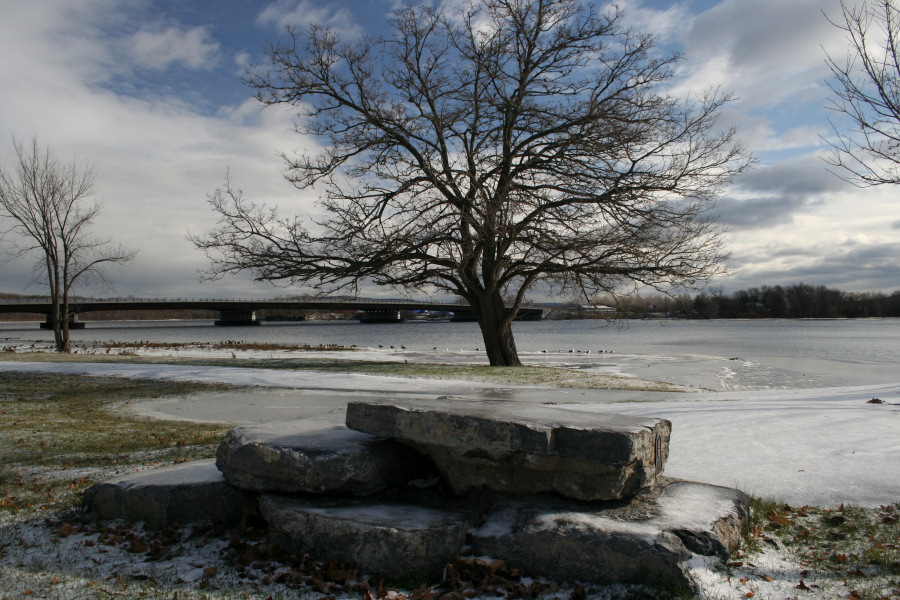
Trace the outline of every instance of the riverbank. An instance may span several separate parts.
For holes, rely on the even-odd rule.
[[[780,405],[773,397],[769,416],[758,399],[733,397],[725,400],[712,393],[677,393],[678,398],[609,405],[598,401],[609,392],[528,386],[509,386],[460,380],[430,381],[380,376],[360,376],[349,382],[346,374],[184,364],[16,362],[0,362],[0,376],[25,370],[42,381],[35,390],[59,385],[72,390],[75,376],[84,390],[118,381],[135,381],[146,389],[126,402],[112,398],[103,403],[127,423],[149,423],[151,430],[164,437],[173,421],[142,421],[147,416],[200,422],[200,454],[174,442],[172,448],[197,457],[215,446],[210,431],[222,431],[220,420],[245,421],[300,417],[340,423],[349,396],[433,395],[446,387],[462,394],[495,396],[499,401],[556,403],[561,409],[592,406],[594,410],[653,414],[674,420],[667,475],[684,476],[680,471],[706,458],[705,472],[689,478],[710,482],[710,476],[735,475],[757,466],[783,489],[814,478],[803,475],[820,464],[827,468],[852,468],[866,476],[865,487],[882,477],[884,501],[867,509],[850,509],[848,504],[816,509],[777,502],[759,503],[754,527],[749,531],[744,550],[726,565],[699,559],[690,566],[704,587],[703,600],[752,597],[773,599],[822,596],[868,598],[892,597],[890,578],[896,578],[897,532],[889,527],[896,520],[897,478],[889,472],[898,455],[890,447],[891,437],[868,442],[879,447],[877,459],[844,445],[854,429],[865,430],[879,420],[896,426],[898,389],[882,389],[885,404],[869,404],[860,395],[874,390],[816,390],[817,401],[796,391]],[[273,573],[301,573],[288,562],[264,555],[258,568],[243,568],[238,552],[264,552],[250,531],[230,532],[186,529],[157,534],[133,527],[92,525],[49,505],[24,521],[14,519],[0,529],[0,548],[5,559],[0,569],[1,591],[13,598],[31,591],[30,597],[100,598],[113,594],[123,597],[178,598],[264,598],[276,591],[286,598],[325,595],[314,586],[302,592],[273,582]],[[845,421],[843,437],[821,429],[817,447],[845,454],[853,463],[840,467],[827,455],[797,454],[797,418],[825,417],[828,411],[813,405],[826,399]],[[66,483],[74,471],[61,465],[62,477],[31,466],[23,476],[33,481],[40,496],[48,480]],[[105,469],[149,468],[172,460],[141,453],[133,465],[121,457],[119,465],[103,464]],[[579,586],[546,584],[542,589],[547,598],[567,598],[582,595]],[[627,588],[615,586],[584,590],[592,600],[626,597]],[[219,382],[216,390],[191,389],[174,396],[140,397],[187,383],[201,386]],[[41,425],[23,423],[21,433],[11,433],[13,439],[31,438],[39,445]],[[357,597],[362,592],[329,587],[322,574],[313,573],[331,595]],[[387,598],[423,598],[428,586],[419,593],[399,589]],[[837,486],[827,490],[832,503],[846,496],[848,488]],[[758,448],[734,437],[741,428],[758,441]],[[296,387],[311,378],[320,380],[316,391]],[[238,390],[222,388],[222,383],[256,386]],[[728,420],[738,420],[737,430],[726,428]],[[770,448],[773,456],[759,455],[759,448]],[[55,413],[37,410],[54,423]],[[83,430],[88,431],[97,418],[90,417]],[[498,597],[496,590],[475,595]],[[855,426],[844,417],[855,413]],[[880,563],[868,555],[881,552]],[[810,421],[806,430],[823,426]],[[441,582],[431,582],[436,595]]]
[[[146,416],[205,422],[223,421],[238,422],[299,418],[311,418],[341,423],[347,401],[377,397],[431,398],[444,395],[528,403],[554,404],[566,408],[667,418],[674,423],[667,474],[737,488],[791,504],[836,507],[843,503],[872,507],[900,500],[900,438],[896,434],[900,417],[900,383],[773,390],[705,391],[663,380],[653,382],[626,372],[610,376],[576,366],[515,369],[496,369],[453,362],[447,364],[399,363],[394,353],[367,351],[343,352],[249,351],[236,354],[230,349],[198,349],[191,353],[147,348],[116,358],[104,353],[65,357],[66,362],[52,362],[57,355],[45,353],[0,354],[0,370],[124,376],[133,378],[259,386],[255,396],[221,394],[135,403],[129,409]],[[697,359],[694,364],[701,377],[713,378],[721,367],[719,359]],[[883,404],[868,403],[877,397]]]
[[[740,321],[636,321],[613,325],[600,321],[516,322],[513,327],[521,360],[528,366],[561,368],[605,376],[621,376],[717,391],[853,386],[896,383],[900,352],[900,319],[838,320],[795,320],[759,319]],[[242,329],[215,327],[210,323],[166,322],[100,322],[73,333],[73,346],[78,356],[130,354],[149,358],[167,356],[211,359],[296,358],[362,362],[487,366],[480,331],[475,323],[420,322],[363,325],[349,322],[264,324]],[[28,351],[52,346],[52,331],[0,325],[0,347]]]

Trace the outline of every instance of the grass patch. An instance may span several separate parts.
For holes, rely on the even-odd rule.
[[[900,503],[872,509],[841,505],[838,509],[806,506],[799,508],[768,500],[754,499],[748,524],[743,532],[743,547],[729,567],[744,567],[758,555],[770,550],[787,557],[797,566],[799,581],[792,587],[808,597],[835,593],[852,600],[886,600],[900,597]],[[769,574],[762,570],[755,575],[768,582],[779,575],[775,572]],[[737,577],[737,573],[729,572],[730,576]]]
[[[171,421],[155,421],[113,412],[113,408],[128,400],[235,389],[231,386],[71,375],[0,372],[0,598],[173,598],[286,598],[352,595],[403,600],[431,600],[444,597],[461,600],[469,589],[491,597],[622,598],[684,598],[641,588],[592,589],[523,580],[509,567],[479,569],[478,563],[455,564],[458,582],[408,582],[392,596],[384,596],[390,589],[373,586],[372,593],[338,586],[333,565],[275,553],[262,534],[195,529],[149,532],[122,525],[92,524],[73,518],[83,490],[96,481],[156,463],[165,464],[212,456],[227,426]],[[701,598],[809,598],[834,597],[865,600],[900,599],[900,504],[868,509],[844,506],[836,509],[810,507],[794,508],[776,501],[754,500],[742,548],[724,568],[734,586],[728,595]],[[210,569],[209,574],[193,582],[177,579],[188,568]],[[764,556],[788,557],[790,564],[778,562],[779,570],[763,565]],[[418,365],[372,363],[371,368],[407,370]],[[192,557],[180,571],[162,569],[185,555]],[[336,361],[308,361],[322,371]],[[490,367],[461,367],[472,375]],[[779,585],[778,594],[759,585]]]
[[[109,411],[112,405],[132,399],[191,394],[196,392],[233,389],[224,385],[68,375],[0,372],[0,520],[18,514],[73,506],[80,503],[81,494],[89,485],[118,473],[153,464],[167,464],[214,456],[216,445],[227,430],[227,426],[174,421],[150,420]]]
[[[0,372],[0,499],[0,598],[144,598],[237,599],[349,597],[401,600],[461,600],[476,595],[503,598],[586,598],[584,587],[533,580],[505,565],[483,564],[476,558],[455,561],[454,576],[444,581],[421,578],[385,585],[379,580],[369,581],[347,566],[284,552],[270,542],[252,514],[233,530],[214,524],[197,524],[152,531],[120,522],[100,522],[72,508],[80,503],[82,491],[93,482],[133,468],[211,456],[226,427],[170,421],[151,421],[111,412],[112,407],[129,400],[235,388],[204,384],[66,375]],[[640,589],[628,598],[665,598],[669,596],[645,595]]]
[[[433,380],[464,380],[503,385],[523,385],[577,389],[626,390],[668,392],[698,391],[694,388],[661,382],[611,375],[583,372],[571,369],[541,366],[497,367],[481,365],[431,363],[407,363],[343,359],[293,357],[287,358],[259,358],[255,357],[221,358],[146,356],[131,354],[62,354],[38,352],[0,352],[0,360],[9,361],[34,362],[140,363],[189,365],[217,367],[235,367],[314,371],[328,373],[345,373]]]
[[[377,361],[313,359],[296,358],[276,359],[250,359],[231,361],[225,359],[203,359],[202,364],[212,366],[236,366],[277,369],[300,370],[310,370],[329,373],[349,373],[417,379],[444,380],[454,379],[506,385],[527,385],[581,389],[632,389],[666,391],[682,391],[684,387],[658,382],[651,382],[631,378],[580,372],[570,369],[540,366],[494,367],[486,365],[464,365],[433,363],[405,363]]]

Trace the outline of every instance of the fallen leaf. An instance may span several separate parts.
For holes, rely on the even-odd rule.
[[[505,565],[504,560],[487,558],[477,557],[474,562],[478,565],[486,568],[492,572],[496,572],[497,570],[502,569]]]
[[[63,538],[68,537],[74,533],[75,533],[75,528],[71,523],[66,523],[61,525],[58,532],[58,535]]]

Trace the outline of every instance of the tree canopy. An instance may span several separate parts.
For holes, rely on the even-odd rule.
[[[659,54],[650,36],[630,32],[617,9],[604,14],[577,0],[477,0],[462,15],[427,6],[407,6],[394,13],[393,36],[344,41],[333,31],[315,26],[303,33],[289,28],[287,38],[269,49],[269,63],[250,72],[246,80],[265,105],[287,105],[299,112],[298,132],[315,137],[322,147],[312,152],[284,153],[287,178],[300,189],[318,189],[323,217],[285,216],[263,204],[249,201],[229,180],[209,198],[220,220],[215,231],[191,239],[211,257],[210,277],[250,269],[258,280],[291,283],[302,282],[330,292],[370,283],[426,293],[448,293],[468,300],[480,325],[491,365],[519,365],[510,323],[535,284],[546,293],[589,296],[631,283],[650,286],[695,285],[718,273],[725,255],[717,226],[706,216],[722,186],[753,161],[735,141],[735,131],[716,122],[729,95],[714,89],[687,101],[664,91],[679,56]]]
[[[900,183],[900,60],[897,55],[900,41],[900,11],[893,0],[864,0],[859,4],[851,6],[842,1],[840,17],[830,22],[846,34],[848,45],[846,56],[828,56],[826,61],[834,77],[829,84],[832,91],[830,108],[842,117],[832,123],[835,137],[831,143],[833,151],[825,160],[835,168],[836,174],[857,185],[863,186]]]

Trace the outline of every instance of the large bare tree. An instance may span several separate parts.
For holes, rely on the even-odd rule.
[[[5,221],[2,239],[8,241],[11,252],[17,256],[36,255],[35,270],[37,280],[47,284],[52,304],[51,320],[53,324],[57,352],[69,352],[70,293],[76,282],[88,284],[103,277],[102,267],[111,263],[123,264],[131,261],[137,252],[93,237],[89,229],[102,208],[100,201],[89,201],[95,185],[95,174],[91,167],[82,168],[75,162],[64,164],[47,149],[40,148],[37,137],[33,137],[29,147],[13,138],[16,158],[10,171],[0,168],[0,216]]]
[[[900,13],[894,0],[863,0],[857,4],[850,5],[841,1],[841,17],[830,22],[845,33],[849,48],[844,56],[827,56],[826,61],[833,75],[829,84],[832,91],[829,107],[843,117],[832,122],[835,135],[831,153],[825,160],[834,167],[837,174],[852,183],[863,186],[900,183],[900,61],[897,56],[900,42]]]
[[[371,282],[406,290],[447,293],[467,299],[480,325],[491,365],[520,365],[510,325],[530,288],[539,285],[543,291],[585,297],[614,290],[626,282],[656,286],[699,283],[717,272],[724,255],[716,227],[705,216],[722,185],[751,162],[729,128],[719,129],[715,119],[729,96],[713,91],[690,103],[664,93],[677,56],[659,56],[649,36],[634,34],[623,26],[621,13],[600,14],[578,0],[476,0],[462,14],[424,6],[407,7],[394,14],[391,37],[344,42],[332,31],[314,26],[304,35],[290,29],[288,39],[269,49],[270,64],[251,71],[247,81],[266,105],[286,105],[300,112],[298,132],[316,137],[324,148],[316,153],[284,154],[288,179],[301,189],[318,188],[323,217],[281,216],[276,210],[246,199],[230,180],[209,198],[220,220],[214,232],[191,238],[211,258],[210,276],[250,269],[258,280],[307,283],[329,292]]]

